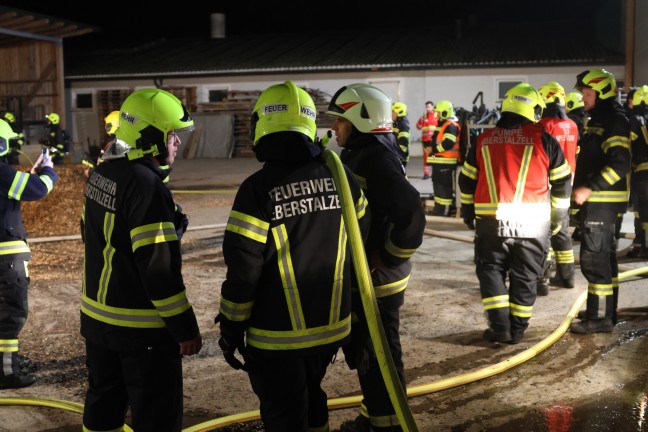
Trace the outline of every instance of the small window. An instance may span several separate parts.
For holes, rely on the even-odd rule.
[[[209,90],[208,96],[209,102],[219,102],[224,100],[227,98],[228,92],[227,90]]]
[[[503,100],[505,96],[507,91],[518,84],[523,81],[499,81],[498,84],[498,98],[499,100]]]
[[[88,93],[84,94],[77,94],[76,97],[76,108],[83,109],[92,109],[93,107],[93,102],[92,95],[91,93]]]

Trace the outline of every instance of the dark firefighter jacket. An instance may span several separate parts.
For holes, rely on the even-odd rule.
[[[165,175],[148,157],[129,161],[126,157],[103,161],[93,171],[85,186],[85,263],[81,311],[81,334],[87,339],[111,349],[134,349],[169,340],[169,334],[177,342],[193,339],[198,333],[198,326],[187,296],[181,272],[181,255],[174,219],[175,205],[170,191],[162,181]]]
[[[406,262],[415,252],[422,242],[426,223],[424,210],[419,193],[409,182],[405,176],[402,166],[394,149],[392,134],[360,134],[355,129],[346,146],[341,153],[341,159],[352,171],[365,193],[371,210],[371,229],[365,247],[368,258],[378,253],[386,267],[395,267]]]
[[[227,269],[226,280],[222,283],[219,313],[221,329],[227,328],[229,332],[246,333],[248,351],[274,356],[305,355],[340,347],[348,341],[351,327],[350,307],[351,271],[352,258],[349,239],[344,226],[341,204],[332,174],[320,154],[320,150],[302,134],[291,132],[278,132],[263,137],[255,147],[257,159],[264,163],[264,167],[244,180],[237,193],[227,224],[223,242],[223,253]],[[366,234],[370,218],[365,197],[350,171],[346,169],[361,231]]]
[[[648,171],[648,106],[645,104],[641,104],[637,107],[633,108],[632,116],[630,116],[631,131],[631,140],[632,146],[631,151],[633,172]]]
[[[0,213],[1,217],[0,222],[0,261],[11,260],[17,256],[25,260],[31,260],[30,250],[26,241],[27,235],[23,222],[21,211],[21,201],[35,201],[44,197],[51,191],[58,180],[58,176],[52,168],[44,166],[39,174],[33,174],[16,170],[14,167],[4,162],[0,162]]]
[[[629,195],[629,175],[631,167],[630,158],[630,126],[623,109],[619,103],[610,99],[597,101],[595,108],[588,112],[590,116],[581,141],[573,185],[574,189],[583,186],[590,188],[592,192],[587,201],[588,205],[603,206],[616,213],[622,213],[626,212]]]
[[[502,237],[530,238],[546,235],[551,222],[560,223],[567,214],[569,206],[571,171],[558,142],[541,125],[526,121],[520,125],[521,116],[512,114],[508,116],[503,115],[495,128],[487,130],[478,136],[477,144],[471,149],[463,166],[459,180],[462,204],[468,212],[474,211],[477,217],[498,220],[498,235]]]
[[[402,162],[407,163],[410,157],[410,152],[409,148],[410,144],[410,128],[409,119],[406,117],[397,117],[396,121],[393,122],[393,132],[398,146],[399,152],[399,156]]]

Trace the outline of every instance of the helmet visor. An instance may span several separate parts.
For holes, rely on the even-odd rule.
[[[194,125],[193,125],[182,128],[173,130],[169,130],[167,134],[167,141],[173,137],[179,139],[181,143],[187,143],[191,137],[192,134],[195,129]]]

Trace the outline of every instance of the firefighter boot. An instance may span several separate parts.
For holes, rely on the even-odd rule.
[[[490,328],[489,328],[484,331],[483,335],[483,339],[489,342],[494,343],[511,343],[512,339],[510,331],[496,331]]]
[[[340,427],[340,432],[371,432],[372,430],[369,419],[361,415],[357,415],[356,419],[342,423]]]
[[[571,325],[570,332],[577,334],[607,333],[608,333],[613,331],[614,325],[612,318],[607,318],[591,319],[587,319]]]
[[[36,380],[35,375],[28,373],[24,374],[20,373],[12,373],[12,374],[4,376],[0,378],[0,389],[15,389],[20,388],[27,387],[33,384]]]
[[[550,278],[550,284],[556,286],[567,288],[573,288],[575,285],[575,264],[572,263],[568,264],[562,264],[558,263],[556,267],[556,272],[555,276]]]

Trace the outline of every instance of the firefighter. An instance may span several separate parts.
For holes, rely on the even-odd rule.
[[[406,167],[410,157],[410,127],[409,120],[407,116],[407,106],[401,102],[395,102],[392,106],[393,131],[398,146],[400,159],[404,167]]]
[[[430,179],[432,174],[432,166],[427,161],[430,152],[432,147],[432,139],[438,123],[438,113],[434,109],[434,104],[431,100],[425,103],[426,113],[419,118],[416,124],[417,129],[421,130],[421,138],[423,150],[423,168],[424,166],[423,180]]]
[[[648,157],[648,85],[643,85],[636,90],[630,99],[631,111],[629,118],[631,129],[631,155],[632,159],[631,194],[633,201],[635,239],[633,240],[632,249],[626,254],[626,258],[648,258]]]
[[[464,222],[470,227],[476,222],[475,249],[476,274],[479,280],[483,308],[490,323],[482,337],[489,342],[517,344],[522,340],[533,312],[537,283],[543,272],[549,240],[548,231],[557,232],[568,211],[571,188],[571,171],[558,142],[539,124],[544,106],[543,97],[529,84],[521,83],[508,90],[502,103],[502,115],[495,128],[486,130],[478,136],[476,145],[470,149],[459,178]],[[506,284],[507,276],[509,281],[508,290]]]
[[[365,248],[376,298],[389,349],[403,389],[405,385],[404,369],[399,331],[400,309],[404,302],[405,292],[412,268],[411,257],[422,243],[425,226],[425,213],[420,201],[420,194],[408,181],[394,145],[395,141],[392,131],[392,101],[382,90],[367,84],[350,84],[339,89],[331,99],[327,113],[336,118],[332,128],[336,135],[337,143],[342,147],[341,160],[351,169],[361,185],[368,200],[372,221]],[[341,432],[364,431],[397,431],[402,430],[389,397],[371,341],[359,294],[356,288],[353,299],[354,313],[357,318],[353,323],[351,344],[345,348],[345,358],[349,366],[357,371],[363,397],[360,414],[354,421],[341,425]]]
[[[56,165],[64,162],[65,155],[69,153],[69,145],[66,138],[66,135],[60,124],[60,118],[59,114],[53,112],[45,116],[48,130],[48,135],[44,142],[45,145],[49,147],[53,163]]]
[[[568,118],[565,109],[566,97],[564,87],[555,81],[551,81],[541,86],[538,90],[543,99],[545,106],[539,123],[559,142],[570,168],[572,176],[575,171],[578,140],[578,127],[574,121]],[[549,295],[549,284],[566,288],[573,288],[575,283],[575,261],[572,238],[569,232],[569,213],[561,224],[561,229],[550,237],[550,246],[547,263],[543,276],[538,283],[537,295]],[[555,275],[551,277],[551,270],[555,262]]]
[[[35,201],[43,198],[51,191],[59,178],[48,155],[41,154],[30,172],[17,171],[14,167],[0,160],[0,213],[2,226],[0,230],[0,365],[0,389],[19,388],[31,385],[37,380],[32,373],[33,365],[29,359],[18,354],[19,348],[19,334],[26,322],[28,315],[28,291],[29,279],[28,264],[32,256],[26,240],[27,234],[23,222],[21,211],[21,201]],[[10,141],[18,137],[7,122],[0,120],[0,158],[10,153]]]
[[[220,324],[219,345],[228,364],[235,369],[243,369],[248,373],[252,388],[259,398],[261,418],[267,432],[329,430],[327,396],[321,385],[328,365],[332,363],[339,348],[349,340],[351,329],[351,253],[334,178],[322,155],[322,150],[316,141],[316,107],[310,95],[290,81],[268,87],[260,94],[252,113],[251,138],[257,160],[264,163],[263,168],[243,181],[236,195],[223,240],[223,253],[227,268],[226,278],[222,285],[219,312],[215,321]],[[347,174],[361,230],[366,235],[370,223],[366,198],[348,168]],[[237,349],[245,363],[235,356]]]
[[[584,109],[584,104],[582,100],[582,93],[574,91],[566,94],[565,110],[568,117],[576,123],[578,130],[578,136],[577,155],[580,150],[580,141],[582,137],[584,129],[587,123],[588,117]],[[573,205],[570,208],[570,226],[575,228],[572,234],[572,241],[580,241],[580,233],[579,210],[577,206]]]
[[[131,93],[124,101],[120,109],[120,126],[117,130],[115,144],[91,173],[86,185],[84,208],[85,231],[85,251],[83,289],[81,301],[81,335],[85,338],[88,373],[88,383],[83,418],[83,429],[89,431],[114,431],[124,428],[126,412],[130,409],[133,431],[182,431],[183,393],[182,356],[198,354],[202,346],[202,340],[193,309],[188,298],[181,271],[182,259],[174,219],[174,202],[170,191],[162,181],[165,174],[160,169],[160,164],[173,164],[178,147],[193,128],[193,120],[181,102],[173,95],[161,89],[145,88]]]
[[[580,256],[581,270],[588,282],[588,292],[585,312],[578,314],[583,321],[571,324],[571,332],[585,334],[612,331],[617,321],[617,310],[619,287],[618,275],[616,227],[617,215],[626,211],[629,196],[630,152],[630,124],[621,105],[616,101],[617,87],[615,77],[604,69],[591,69],[583,72],[577,76],[575,88],[583,94],[584,108],[590,117],[581,142],[573,185],[573,200],[580,208],[581,231]]]
[[[455,207],[455,199],[454,195],[455,185],[455,176],[459,155],[459,146],[460,126],[455,115],[453,104],[447,100],[440,100],[435,106],[434,110],[438,112],[440,121],[433,137],[433,146],[427,160],[432,166],[432,179],[435,205],[432,214],[439,216],[451,216]]]
[[[15,115],[11,112],[7,112],[4,114],[4,118],[11,128],[17,135],[15,138],[12,138],[9,144],[10,146],[10,150],[6,157],[7,162],[11,165],[20,165],[19,154],[21,149],[24,144],[24,135],[20,127],[16,121]]]

